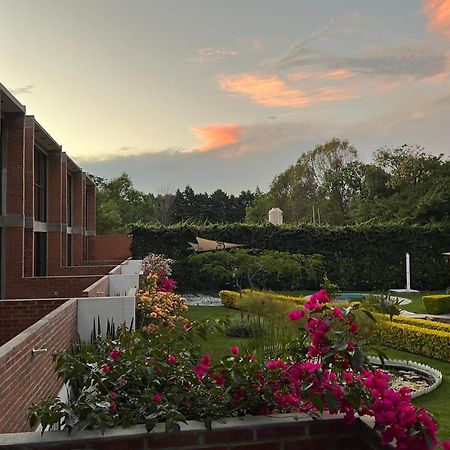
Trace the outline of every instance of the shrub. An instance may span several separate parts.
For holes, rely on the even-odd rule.
[[[384,345],[409,352],[445,361],[450,361],[450,332],[428,328],[398,321],[383,320],[377,322],[371,334],[370,338],[374,343]]]
[[[352,423],[359,413],[373,416],[376,430],[380,432],[382,445],[394,442],[398,450],[437,448],[437,424],[426,411],[413,405],[409,389],[403,387],[398,392],[389,387],[389,376],[382,371],[371,368],[364,352],[366,342],[358,338],[358,327],[354,321],[353,308],[330,308],[327,292],[323,290],[311,297],[304,305],[304,311],[292,310],[288,317],[298,334],[298,345],[292,352],[272,359],[257,359],[254,354],[244,353],[236,346],[230,348],[230,355],[214,363],[208,354],[199,355],[192,335],[198,328],[194,325],[184,326],[164,334],[132,332],[122,329],[116,339],[99,339],[90,344],[79,344],[74,354],[65,352],[57,358],[57,370],[63,381],[70,383],[70,397],[67,404],[56,398],[31,407],[29,414],[30,427],[40,422],[44,430],[60,421],[69,431],[144,423],[149,433],[159,421],[166,421],[166,431],[180,431],[180,423],[189,419],[202,420],[209,430],[213,419],[249,414],[288,413],[307,412],[314,418],[324,411],[343,415],[347,423]],[[200,324],[199,336],[203,336],[207,330]],[[447,444],[441,443],[443,448],[448,448]]]
[[[262,333],[262,331],[255,320],[243,320],[235,321],[225,328],[225,332],[227,336],[233,337],[244,338],[252,338]]]
[[[178,224],[170,227],[137,225],[132,228],[132,250],[134,258],[140,258],[151,252],[163,253],[177,260],[174,264],[174,276],[177,280],[181,289],[202,289],[205,282],[211,282],[205,277],[199,277],[194,268],[186,263],[192,252],[187,242],[193,242],[196,236],[228,242],[244,243],[250,248],[302,254],[307,255],[319,254],[323,256],[324,271],[333,282],[346,289],[369,290],[387,290],[404,284],[405,264],[405,253],[410,251],[413,268],[411,275],[412,284],[419,289],[443,289],[449,285],[449,275],[446,260],[442,255],[450,246],[450,226],[438,225],[417,226],[393,224],[377,225],[365,224],[341,227],[301,225],[274,226],[270,224],[258,225],[241,224],[207,225]],[[310,288],[317,289],[317,285]]]
[[[202,252],[192,255],[187,261],[188,270],[191,270],[202,277],[204,284],[203,288],[220,288],[231,286],[240,290],[245,287],[255,289],[296,289],[306,286],[317,286],[322,274],[322,257],[318,255],[307,256],[296,253],[281,252],[272,250],[262,250],[234,249],[236,250]]]
[[[437,315],[450,313],[450,294],[441,294],[439,295],[428,295],[422,297],[423,303],[427,313]]]
[[[219,292],[219,293],[222,303],[225,307],[227,307],[235,309],[239,309],[238,304],[241,298],[241,296],[238,292],[226,290],[223,290]]]
[[[450,324],[433,321],[422,319],[413,318],[404,316],[393,316],[391,321],[401,324],[406,324],[415,326],[420,328],[424,328],[428,329],[441,331],[450,333]],[[374,314],[372,314],[376,317],[377,322],[383,320],[390,320],[390,317],[388,315],[380,314]]]

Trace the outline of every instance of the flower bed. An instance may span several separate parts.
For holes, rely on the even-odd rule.
[[[73,353],[67,353],[59,357],[57,366],[59,374],[72,387],[69,403],[53,400],[34,406],[30,413],[30,421],[32,425],[40,421],[44,429],[58,422],[70,429],[101,428],[144,423],[148,431],[152,431],[159,422],[163,422],[167,432],[180,431],[180,423],[193,419],[202,421],[206,429],[211,429],[213,419],[243,416],[247,414],[306,413],[311,417],[319,417],[324,412],[343,415],[345,423],[354,423],[358,414],[373,416],[383,444],[395,442],[396,448],[407,450],[436,448],[438,444],[436,438],[437,424],[425,410],[412,406],[410,390],[404,387],[398,392],[389,387],[389,378],[383,371],[371,369],[364,351],[365,342],[358,339],[359,331],[354,312],[358,305],[343,308],[338,306],[330,307],[328,294],[323,290],[307,299],[302,308],[289,312],[289,320],[298,326],[298,338],[292,343],[290,353],[258,360],[253,354],[243,352],[237,347],[232,347],[228,356],[219,361],[212,361],[208,353],[201,354],[193,339],[194,334],[204,337],[216,324],[191,324],[187,322],[179,326],[163,322],[153,332],[121,330],[117,336],[78,346]],[[442,448],[450,448],[444,442]]]

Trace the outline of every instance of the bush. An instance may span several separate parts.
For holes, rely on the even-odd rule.
[[[370,338],[374,343],[388,346],[397,349],[445,361],[450,361],[450,332],[434,329],[427,328],[397,321],[382,320],[377,322],[373,330]]]
[[[291,306],[297,305],[301,305],[305,303],[306,299],[302,297],[296,297],[272,293],[273,292],[251,290],[249,289],[243,289],[240,295],[237,291],[224,290],[220,291],[219,295],[224,306],[235,309],[245,309],[247,302],[251,299],[260,303],[265,301],[274,302],[288,302]]]
[[[424,328],[428,329],[441,331],[450,333],[450,324],[427,320],[423,319],[419,319],[402,316],[393,316],[391,321],[401,324],[406,324],[415,326],[420,328]],[[373,314],[377,321],[384,320],[390,320],[390,317],[388,315],[378,314]]]
[[[257,335],[261,334],[261,330],[257,329],[256,323],[248,320],[241,320],[230,323],[230,325],[225,328],[225,332],[227,336],[233,337],[244,338],[252,338]]]
[[[427,313],[437,315],[450,313],[450,294],[442,294],[440,295],[430,295],[422,297],[423,303]]]
[[[409,251],[412,259],[411,282],[418,289],[443,289],[449,285],[449,276],[446,260],[442,255],[450,246],[450,226],[438,225],[417,226],[405,225],[375,225],[365,224],[354,226],[339,227],[303,225],[296,226],[292,225],[274,226],[270,224],[261,225],[239,224],[219,224],[198,226],[190,224],[178,224],[171,227],[135,225],[132,230],[133,239],[132,248],[134,258],[141,258],[150,252],[163,253],[169,257],[177,260],[173,267],[180,289],[195,289],[202,290],[211,281],[186,262],[193,253],[187,242],[194,242],[196,236],[218,240],[245,244],[250,248],[302,254],[306,256],[316,254],[323,255],[324,271],[333,282],[346,289],[367,290],[385,290],[405,285],[405,253]],[[314,290],[318,285],[310,286]]]

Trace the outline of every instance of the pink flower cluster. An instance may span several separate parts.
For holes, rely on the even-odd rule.
[[[202,356],[202,357],[200,361],[197,366],[194,367],[194,371],[196,375],[199,380],[203,379],[210,368],[211,364],[211,358],[208,352]]]
[[[327,303],[330,301],[330,297],[325,289],[323,289],[318,292],[310,296],[308,300],[304,305],[305,308],[310,311],[314,311],[320,309],[321,309],[322,305]]]
[[[437,424],[423,408],[417,408],[412,405],[410,390],[404,386],[398,392],[388,388],[389,376],[380,370],[368,371],[363,369],[360,378],[362,384],[370,393],[373,400],[364,413],[374,416],[376,424],[381,433],[382,443],[386,445],[396,440],[396,448],[400,450],[417,450],[428,449],[427,436],[434,448],[437,444]],[[446,443],[440,444],[445,450]]]

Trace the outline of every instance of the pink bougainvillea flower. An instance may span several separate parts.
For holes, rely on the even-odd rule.
[[[255,358],[253,354],[250,354],[246,356],[246,358],[248,362],[252,362],[255,361]]]
[[[213,378],[216,382],[218,385],[223,386],[225,383],[225,379],[222,375],[218,374],[214,374],[213,377]]]
[[[117,408],[117,404],[115,402],[111,402],[110,405],[109,409],[111,410],[109,411],[115,411]]]
[[[441,442],[440,445],[442,449],[443,450],[450,450],[450,441],[444,441],[446,442]]]
[[[306,314],[305,311],[301,310],[292,310],[288,315],[289,320],[293,321],[297,321],[304,317],[305,317]]]
[[[200,361],[201,364],[207,366],[208,368],[211,363],[211,358],[209,353],[207,353],[203,355]]]
[[[104,364],[101,369],[102,369],[103,373],[107,374],[108,373],[110,372],[111,368],[108,364]]]
[[[334,317],[339,318],[337,319],[342,319],[343,317],[343,313],[341,309],[342,308],[336,307],[333,308],[333,313]]]
[[[159,393],[155,393],[154,397],[153,398],[154,402],[156,403],[160,403],[162,399],[162,397]]]
[[[183,330],[185,331],[189,331],[192,327],[192,326],[189,322],[185,322],[183,325]]]
[[[110,394],[110,398],[114,399],[115,398],[119,395],[114,391],[111,391]]]
[[[230,349],[231,353],[235,356],[239,353],[240,350],[238,346],[232,346]]]
[[[110,360],[111,359],[115,362],[119,360],[121,358],[122,354],[119,350],[114,350],[110,352],[108,356],[109,356]]]
[[[329,303],[330,299],[330,298],[326,290],[327,289],[321,289],[321,290],[317,292],[310,297],[310,300],[316,301],[321,304]]]
[[[172,365],[176,363],[177,361],[177,357],[174,355],[169,355],[167,359],[167,362]]]

